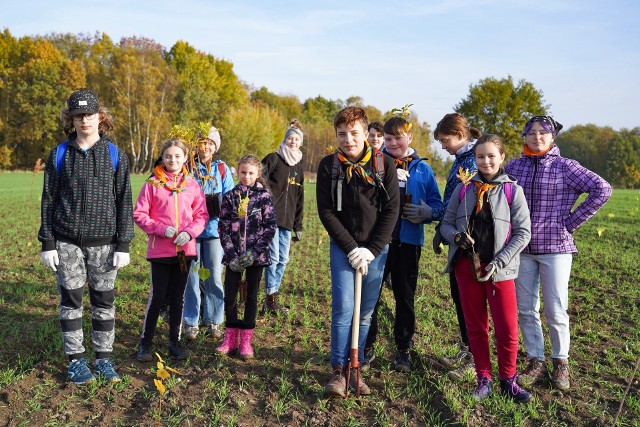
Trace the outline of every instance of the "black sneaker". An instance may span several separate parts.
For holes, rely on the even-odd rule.
[[[176,342],[170,341],[169,346],[169,354],[172,360],[183,360],[187,358],[191,354],[190,350],[183,347],[180,342]]]
[[[393,363],[395,370],[399,372],[405,372],[407,373],[411,371],[411,358],[410,354],[408,350],[402,351],[397,351],[395,359]]]
[[[372,348],[365,348],[364,355],[364,359],[361,365],[361,369],[362,371],[366,371],[370,369],[370,365],[372,361],[376,358],[374,349]]]
[[[138,362],[148,362],[152,360],[151,347],[151,343],[147,343],[141,341],[138,346],[138,350],[136,358]]]

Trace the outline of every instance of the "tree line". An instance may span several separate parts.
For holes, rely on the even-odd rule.
[[[205,122],[220,128],[222,140],[219,156],[233,165],[244,153],[255,153],[259,158],[277,149],[291,118],[298,118],[304,127],[303,164],[306,171],[315,172],[320,158],[335,149],[335,137],[332,122],[334,114],[345,106],[360,106],[366,110],[371,120],[383,121],[392,115],[366,103],[358,96],[334,100],[319,96],[301,101],[294,95],[274,94],[267,87],[251,88],[235,74],[231,62],[198,50],[185,41],[178,41],[168,49],[153,40],[142,37],[125,37],[116,43],[106,34],[55,34],[15,37],[5,28],[0,35],[0,169],[31,169],[38,158],[46,158],[50,149],[63,139],[60,111],[70,93],[81,87],[90,87],[113,114],[116,128],[112,132],[113,140],[128,153],[133,173],[148,173],[158,155],[158,147],[175,127],[196,128]],[[531,114],[545,114],[550,107],[544,104],[542,92],[524,80],[515,83],[510,76],[502,79],[487,78],[469,86],[469,95],[452,108],[467,117],[472,125],[484,132],[496,133],[505,139],[509,157],[518,156],[522,145],[519,131]],[[572,127],[558,136],[557,142],[565,156],[574,158],[618,186],[640,187],[640,129],[615,131],[610,128],[585,125]],[[422,157],[427,157],[437,176],[444,176],[452,160],[441,158],[432,142],[430,125],[411,113],[414,146]]]

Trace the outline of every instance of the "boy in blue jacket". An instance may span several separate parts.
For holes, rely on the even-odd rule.
[[[409,352],[415,330],[415,312],[414,305],[421,251],[424,243],[424,232],[423,225],[441,216],[444,209],[437,183],[432,169],[410,146],[413,140],[409,122],[404,117],[394,116],[385,122],[384,127],[385,147],[383,151],[394,159],[398,178],[401,199],[409,203],[401,203],[399,214],[393,233],[385,268],[384,275],[390,274],[393,292],[396,303],[394,331],[394,337],[397,351],[394,362],[394,369],[401,372],[409,372],[411,368],[411,358]],[[375,340],[377,324],[368,332],[375,335],[366,340],[372,344]],[[364,350],[370,357],[373,353],[371,348]],[[365,361],[370,362],[371,357]]]

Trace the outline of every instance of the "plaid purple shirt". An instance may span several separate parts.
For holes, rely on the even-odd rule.
[[[531,241],[523,252],[534,254],[565,253],[578,253],[571,234],[580,226],[595,214],[608,200],[612,192],[611,186],[600,176],[580,165],[577,161],[561,157],[559,148],[554,144],[551,150],[542,156],[534,157],[525,155],[508,163],[505,168],[507,173],[515,177],[523,190],[529,206],[531,218]],[[582,193],[587,193],[589,197],[572,212],[571,210],[576,201]]]

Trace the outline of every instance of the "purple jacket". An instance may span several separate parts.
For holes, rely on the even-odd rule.
[[[506,172],[516,178],[523,190],[528,203],[531,217],[531,241],[522,253],[540,254],[561,253],[578,253],[571,234],[580,226],[595,214],[608,200],[612,192],[611,186],[600,176],[580,165],[577,161],[561,157],[559,148],[554,144],[549,152],[541,156],[526,156],[510,161],[505,168]],[[582,193],[587,193],[589,197],[572,212],[571,210],[576,201]]]
[[[226,265],[236,257],[241,255],[244,251],[250,249],[254,251],[256,256],[253,266],[271,265],[269,246],[274,237],[277,226],[275,210],[270,193],[267,189],[254,185],[251,189],[239,183],[230,191],[225,194],[222,201],[218,226],[218,230],[224,254],[222,262]],[[238,211],[240,199],[248,196],[249,200],[244,218],[240,218]]]

